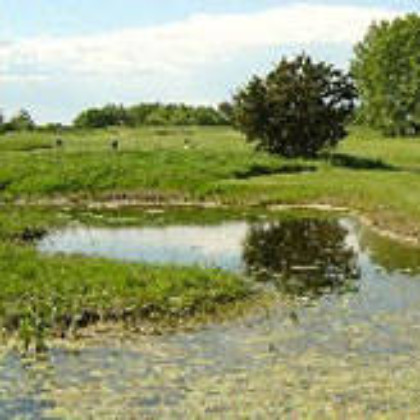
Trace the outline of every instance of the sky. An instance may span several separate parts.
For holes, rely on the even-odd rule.
[[[409,12],[420,12],[420,0],[333,0],[327,1],[231,0],[0,0],[0,108],[7,117],[22,108],[28,109],[38,122],[69,122],[84,108],[112,103],[130,104],[153,101],[199,104],[216,104],[227,99],[255,73],[263,74],[284,56],[292,56],[304,50],[318,59],[327,60],[344,69],[348,67],[353,45],[358,42],[373,21],[387,19]]]

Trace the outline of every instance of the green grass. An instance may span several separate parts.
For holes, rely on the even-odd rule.
[[[0,246],[0,320],[7,337],[16,332],[27,348],[31,344],[41,346],[49,336],[64,336],[80,328],[102,321],[122,321],[140,324],[145,321],[177,321],[199,315],[217,312],[218,307],[249,297],[253,293],[250,285],[239,276],[214,269],[210,270],[196,267],[157,266],[137,264],[127,264],[99,259],[60,256],[50,257],[40,255],[31,247],[2,242]]]
[[[70,198],[81,207],[93,199],[98,200],[116,196],[163,202],[173,199],[189,201],[212,201],[239,208],[279,203],[321,203],[349,207],[366,214],[379,225],[403,233],[420,236],[420,196],[418,189],[420,178],[420,141],[416,139],[385,139],[372,130],[356,128],[332,155],[310,161],[286,160],[255,151],[239,134],[228,128],[147,128],[138,130],[118,129],[64,133],[64,149],[55,148],[55,135],[44,133],[17,133],[0,137],[0,200],[10,203],[0,210],[0,304],[5,325],[16,328],[25,336],[32,336],[27,331],[53,331],[71,323],[62,321],[67,318],[75,319],[85,312],[95,317],[123,312],[129,307],[129,314],[145,314],[144,307],[154,307],[156,314],[204,311],[220,303],[242,298],[251,291],[239,276],[196,268],[153,267],[145,265],[118,264],[110,261],[79,258],[39,256],[26,241],[53,227],[64,225],[74,217],[91,222],[107,223],[107,213],[84,212],[68,209],[14,207],[12,203],[19,198],[23,204],[36,203],[38,199]],[[157,224],[181,219],[183,223],[196,216],[187,214],[143,215],[140,219]],[[109,212],[109,221],[117,214],[126,224],[139,223],[139,213],[134,210],[130,213]],[[110,143],[113,138],[120,139],[120,151],[111,151]],[[227,215],[223,211],[205,216],[208,222]]]
[[[0,213],[0,327],[6,334],[6,338],[16,333],[26,348],[33,343],[39,348],[51,336],[65,336],[83,327],[102,321],[123,321],[140,325],[151,320],[165,323],[178,322],[196,316],[217,313],[219,307],[235,301],[240,301],[254,294],[252,286],[238,275],[214,269],[165,265],[134,264],[122,263],[104,259],[73,256],[47,256],[37,253],[33,241],[44,233],[77,220],[111,226],[115,217],[127,217],[121,214],[110,213],[98,220],[99,212],[78,211],[73,209],[25,208],[7,206]],[[151,215],[137,213],[132,215],[137,224],[149,223]],[[168,223],[174,220],[185,220],[186,214],[179,219],[171,212],[168,221],[164,215],[161,223]],[[209,219],[216,221],[223,215],[214,214]]]
[[[196,196],[214,182],[224,179],[232,178],[237,171],[246,170],[250,165],[259,164],[265,166],[278,164],[276,159],[263,155],[257,155],[239,139],[237,135],[226,129],[168,130],[145,129],[141,130],[120,130],[117,134],[113,130],[85,133],[67,134],[63,136],[65,145],[63,150],[43,148],[47,145],[54,145],[53,135],[39,133],[10,136],[0,139],[1,158],[0,181],[3,197],[42,196],[63,195],[70,194],[96,196],[105,193],[137,192],[144,195],[153,192],[183,196]],[[110,141],[115,137],[120,139],[121,146],[118,154],[111,150]],[[188,150],[184,150],[184,141],[187,137],[193,146]]]
[[[274,175],[257,177],[245,181],[233,180],[222,180],[216,187],[227,201],[239,197],[244,201],[263,203],[322,203],[348,207],[359,211],[369,216],[379,226],[393,229],[400,233],[420,236],[420,195],[417,190],[420,179],[420,139],[387,139],[370,130],[354,129],[348,139],[335,151],[335,155],[346,157],[345,162],[332,162],[327,159],[314,163],[319,170],[308,174]]]
[[[236,132],[228,128],[146,128],[137,130],[123,129],[71,132],[63,134],[64,150],[55,149],[55,136],[47,133],[18,133],[0,137],[0,198],[5,200],[70,197],[84,201],[125,195],[145,201],[213,201],[242,206],[272,203],[326,203],[351,207],[366,213],[380,223],[405,232],[420,234],[417,226],[420,221],[420,194],[416,193],[420,177],[420,141],[416,139],[387,139],[369,129],[355,128],[331,158],[326,157],[313,161],[288,161],[256,151]],[[111,151],[110,143],[113,138],[120,139],[120,152]],[[191,147],[185,149],[185,139]]]
[[[169,212],[158,216],[158,220],[151,214],[127,211],[127,213],[111,211],[100,213],[95,211],[33,207],[28,208],[7,206],[0,213],[0,328],[4,333],[5,340],[17,335],[26,350],[33,345],[39,350],[53,336],[67,337],[82,328],[101,322],[124,322],[138,327],[152,322],[154,328],[166,327],[197,318],[212,316],[219,313],[227,305],[245,300],[255,294],[253,286],[239,275],[216,269],[162,265],[122,263],[105,259],[63,255],[47,256],[37,252],[33,242],[44,233],[76,221],[112,226],[116,220],[130,217],[131,223],[136,225],[149,224],[151,220],[160,225],[175,222],[179,223],[191,218],[196,220],[200,216],[191,212]],[[226,216],[227,212],[213,211],[205,220],[215,222]],[[229,217],[234,217],[231,211]]]
[[[53,208],[6,206],[0,213],[0,330],[4,330],[6,338],[17,334],[26,349],[32,344],[39,348],[52,336],[67,336],[81,328],[103,321],[122,321],[139,326],[151,323],[158,327],[181,323],[220,314],[239,303],[247,303],[250,298],[256,295],[255,285],[240,275],[221,270],[167,265],[132,264],[97,258],[85,258],[81,256],[43,255],[36,251],[35,241],[45,233],[77,221],[90,225],[105,226],[131,225],[136,226],[165,226],[169,224],[212,224],[227,220],[249,219],[254,220],[264,214],[264,209],[218,209],[198,211],[192,209],[162,210],[158,213],[141,211],[137,209],[95,210],[69,208],[57,210]],[[285,213],[281,217],[297,217],[296,213]]]

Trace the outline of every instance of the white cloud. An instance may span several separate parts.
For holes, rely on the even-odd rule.
[[[10,73],[0,74],[0,83],[37,83],[35,84],[47,82],[50,78],[50,76],[46,74],[33,74],[29,73],[21,74],[14,74]]]
[[[56,38],[42,37],[18,41],[6,44],[0,44],[0,78],[3,82],[23,80],[35,82],[45,80],[46,74],[51,76],[67,74],[78,75],[143,77],[148,74],[165,76],[166,75],[187,74],[199,66],[224,60],[228,61],[230,55],[264,47],[274,47],[297,44],[306,45],[317,43],[337,44],[358,42],[373,20],[392,18],[396,13],[388,9],[348,6],[309,5],[303,4],[284,6],[252,14],[232,15],[196,15],[180,22],[152,27],[127,29],[98,35]]]

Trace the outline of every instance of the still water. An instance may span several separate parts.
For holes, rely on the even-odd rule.
[[[282,220],[240,221],[208,226],[182,226],[111,229],[76,227],[53,233],[39,243],[40,252],[74,253],[132,261],[167,262],[178,264],[202,264],[245,273],[260,283],[274,285],[276,302],[238,319],[208,325],[195,331],[151,337],[131,336],[124,339],[104,339],[84,345],[76,350],[53,348],[44,362],[23,361],[14,352],[6,352],[0,363],[0,411],[5,419],[17,416],[32,418],[208,418],[276,418],[296,415],[303,418],[369,418],[390,413],[397,418],[420,415],[420,281],[420,251],[374,235],[350,219],[291,218]]]
[[[81,254],[91,256],[111,258],[131,262],[165,263],[184,264],[201,264],[209,267],[214,266],[237,271],[241,265],[241,250],[249,227],[246,222],[234,222],[211,226],[188,226],[112,228],[74,227],[55,232],[47,236],[37,245],[41,252],[50,253]]]

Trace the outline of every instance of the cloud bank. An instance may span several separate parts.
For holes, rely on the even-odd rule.
[[[96,35],[55,38],[46,36],[0,44],[0,81],[11,83],[22,81],[33,83],[45,82],[49,78],[65,75],[95,77],[127,77],[140,78],[146,75],[172,76],[188,74],[203,66],[217,62],[227,62],[234,54],[244,54],[254,49],[293,45],[330,44],[351,44],[359,41],[373,20],[389,19],[395,16],[397,12],[384,8],[372,8],[366,7],[313,5],[303,4],[287,5],[252,14],[216,15],[195,15],[183,21],[153,27],[122,29],[118,31]]]
[[[304,49],[318,59],[324,59],[345,66],[351,53],[351,45],[361,39],[372,21],[392,18],[399,13],[385,7],[371,7],[315,5],[309,2],[285,5],[257,12],[238,14],[198,14],[177,22],[145,27],[123,28],[115,31],[83,36],[54,37],[46,35],[31,38],[0,41],[0,82],[2,111],[9,115],[21,108],[27,108],[38,122],[60,121],[69,123],[81,109],[113,102],[130,104],[145,101],[183,102],[212,104],[228,99],[238,86],[249,78],[251,74],[264,72],[283,54],[291,54]]]

